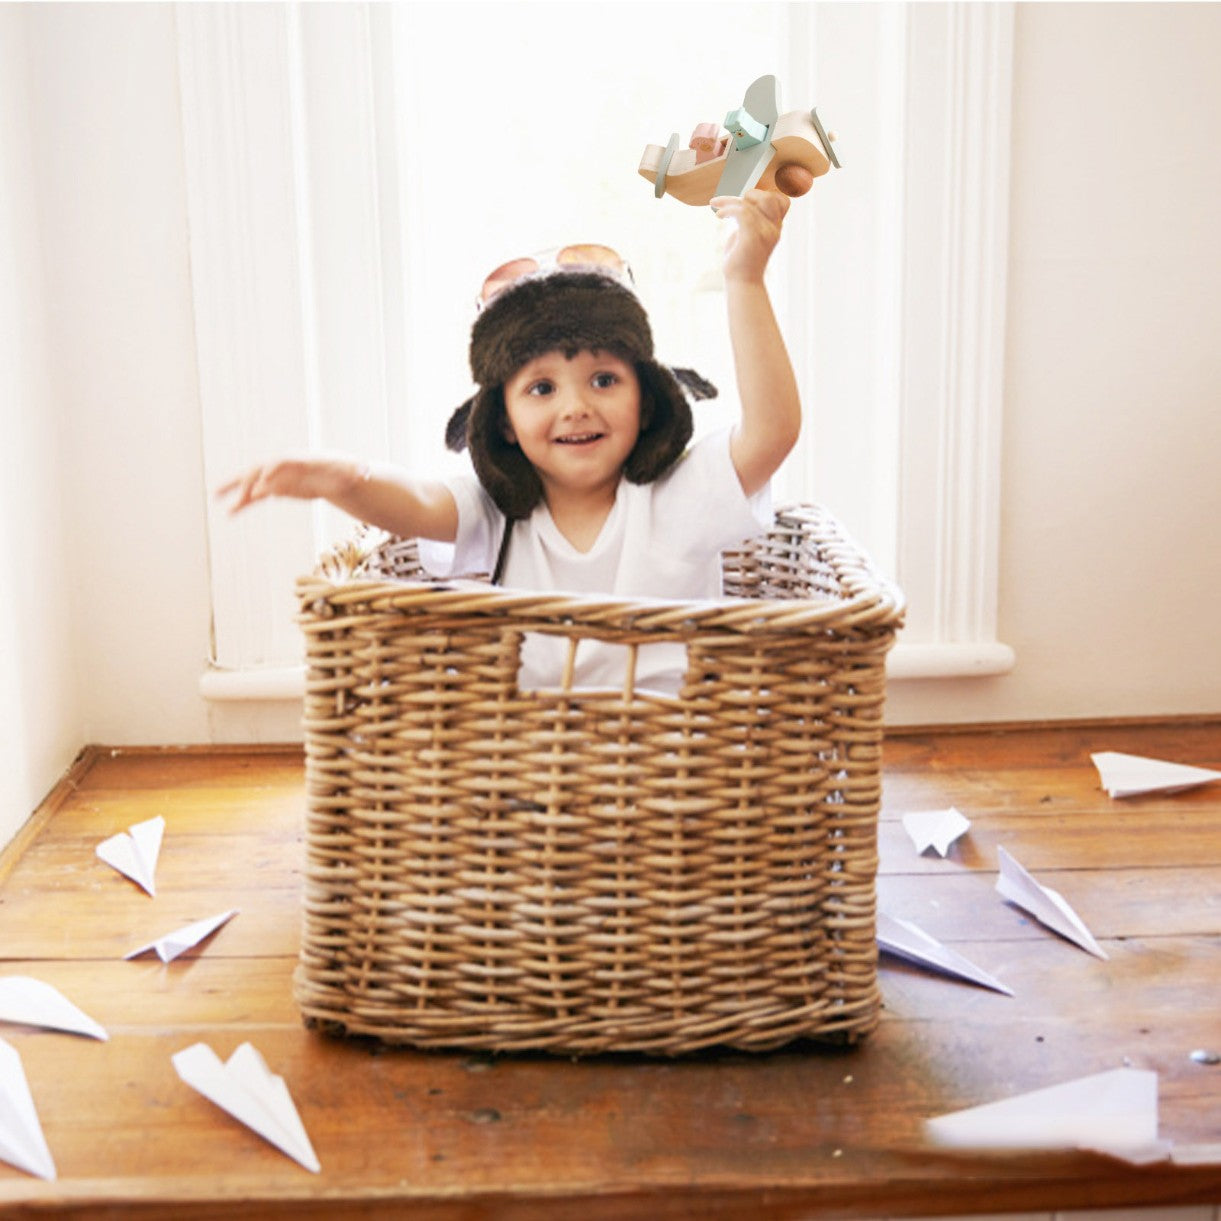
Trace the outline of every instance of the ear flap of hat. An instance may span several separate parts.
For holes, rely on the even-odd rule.
[[[445,443],[447,448],[453,452],[459,453],[466,448],[468,421],[476,396],[472,396],[453,411],[446,425],[445,434]]]
[[[466,409],[466,440],[477,477],[500,511],[509,519],[525,519],[543,499],[543,488],[539,476],[517,444],[509,441],[506,435],[507,423],[502,390],[498,387],[483,388],[455,413],[455,418]]]
[[[681,385],[689,398],[695,401],[707,400],[718,397],[718,390],[714,385],[691,368],[671,366],[670,371]]]
[[[639,437],[624,467],[624,474],[632,483],[645,484],[658,478],[682,455],[692,435],[693,421],[690,406],[673,372],[655,361],[643,361],[635,365],[641,392],[641,429]]]

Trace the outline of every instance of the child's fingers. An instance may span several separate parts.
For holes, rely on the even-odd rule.
[[[748,193],[748,197],[772,222],[779,225],[783,222],[792,203],[792,198],[778,191],[762,191],[755,189]]]
[[[231,498],[229,510],[232,515],[259,501],[275,498],[313,499],[348,490],[355,480],[356,464],[346,458],[312,455],[304,458],[284,458],[257,465],[220,486],[215,493],[216,498]]]
[[[742,208],[757,207],[780,216],[784,215],[793,201],[781,192],[754,187],[739,195],[721,195],[712,197],[709,202],[714,209],[726,208],[736,206]]]
[[[255,491],[263,473],[262,468],[257,467],[228,482],[215,493],[218,498],[236,493],[229,510],[230,514],[235,514],[262,497]]]
[[[251,504],[277,494],[278,490],[276,480],[278,468],[274,466],[260,466],[251,472],[243,489],[243,496],[244,504]]]
[[[231,479],[222,485],[214,489],[213,496],[217,499],[222,499],[227,497],[241,488],[246,481],[249,473],[244,474]]]
[[[791,202],[787,197],[775,193],[756,190],[748,193],[747,197],[716,197],[711,201],[719,222],[734,221],[766,240],[775,243],[783,226],[783,221]]]
[[[742,210],[744,214],[752,215],[768,224],[780,227],[792,202],[790,198],[778,192],[753,188],[741,198]]]

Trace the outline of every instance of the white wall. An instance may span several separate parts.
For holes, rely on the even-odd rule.
[[[895,721],[965,721],[1221,712],[1221,349],[1221,228],[1216,221],[1221,179],[1215,129],[1220,111],[1221,4],[1019,4],[1016,17],[1010,273],[1003,466],[999,635],[1018,654],[1015,672],[997,679],[892,684],[888,712]]]
[[[1017,670],[1001,678],[894,683],[889,703],[892,722],[997,720],[1221,711],[1221,638],[1213,622],[1221,591],[1217,522],[1221,520],[1221,401],[1221,247],[1212,218],[1221,190],[1221,161],[1209,149],[1221,92],[1212,72],[1221,43],[1221,5],[1021,5],[1017,17],[1000,637],[1017,650]],[[13,179],[31,148],[37,192],[5,192],[0,207],[5,249],[0,304],[6,397],[46,401],[47,416],[21,419],[20,468],[45,500],[60,468],[66,493],[63,531],[25,495],[5,491],[4,544],[36,549],[51,565],[16,603],[0,594],[8,634],[41,674],[53,673],[53,710],[28,719],[55,747],[34,744],[22,755],[67,757],[63,741],[171,743],[293,734],[294,708],[207,708],[196,686],[209,652],[208,580],[173,9],[169,5],[42,5],[0,8],[5,33],[25,29],[29,45],[28,75],[4,71],[2,169]],[[44,295],[51,391],[36,364],[39,292]],[[47,242],[42,288],[24,240],[40,228]],[[61,595],[70,581],[77,618],[69,629]],[[6,37],[5,68],[20,66],[21,51]],[[74,647],[82,662],[78,689],[68,660]],[[2,697],[22,681],[5,670]],[[50,421],[64,421],[62,456]]]
[[[51,391],[48,375],[37,206],[32,184],[29,130],[25,122],[26,70],[23,26],[17,10],[0,5],[0,574],[0,813],[0,846],[17,830],[63,772],[86,739],[78,695],[70,577],[62,498],[62,413]]]
[[[64,466],[81,669],[81,712],[88,741],[110,743],[207,741],[209,717],[196,685],[208,658],[209,609],[198,401],[172,5],[48,4],[23,7],[29,35],[30,120],[46,247],[46,289],[55,396],[68,423]]]

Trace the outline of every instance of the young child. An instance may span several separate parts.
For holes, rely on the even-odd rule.
[[[503,586],[540,590],[697,599],[720,596],[720,551],[770,526],[769,479],[797,441],[801,408],[793,370],[763,281],[791,201],[779,193],[756,190],[711,201],[719,216],[735,222],[723,260],[730,336],[742,414],[736,425],[686,448],[692,432],[691,412],[674,372],[655,361],[647,315],[626,280],[603,266],[560,266],[513,278],[513,263],[490,276],[470,340],[471,370],[479,390],[452,416],[446,435],[451,448],[469,447],[476,475],[441,481],[410,479],[394,469],[329,455],[284,459],[255,467],[219,490],[235,512],[268,497],[324,498],[354,517],[403,537],[419,537],[422,564],[435,577],[488,572]],[[579,687],[619,686],[623,671],[622,648],[582,641],[574,679]],[[555,639],[527,638],[522,650],[522,687],[556,686],[562,662]],[[674,691],[684,666],[672,645],[642,648],[635,673],[640,687]],[[689,371],[676,372],[697,398],[716,392]]]

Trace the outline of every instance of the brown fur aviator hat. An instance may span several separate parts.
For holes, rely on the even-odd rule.
[[[715,397],[716,389],[692,370],[667,368],[654,360],[652,335],[646,313],[635,293],[613,274],[585,267],[579,270],[558,269],[529,275],[500,290],[479,314],[472,329],[469,353],[472,376],[480,389],[453,413],[446,428],[446,446],[457,452],[468,446],[478,479],[506,518],[526,518],[543,499],[543,488],[537,473],[516,444],[507,440],[503,384],[528,361],[557,349],[569,358],[583,350],[608,351],[634,366],[641,389],[641,434],[625,465],[624,475],[635,484],[649,483],[665,472],[684,451],[692,433],[692,418],[686,394],[697,400]]]

